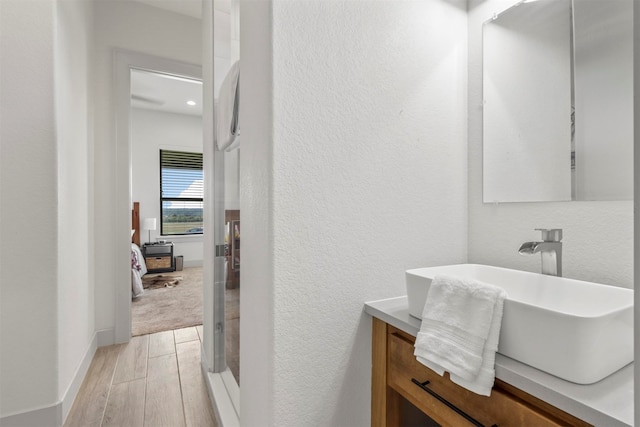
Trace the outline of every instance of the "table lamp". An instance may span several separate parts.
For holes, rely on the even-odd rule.
[[[156,218],[145,218],[143,221],[143,230],[148,230],[148,243],[151,243],[150,232],[152,230],[156,230]]]

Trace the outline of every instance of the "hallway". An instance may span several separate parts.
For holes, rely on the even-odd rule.
[[[65,424],[70,427],[109,426],[172,426],[216,426],[215,416],[211,407],[200,364],[202,332],[202,326],[197,326],[135,337],[129,343],[98,348]]]

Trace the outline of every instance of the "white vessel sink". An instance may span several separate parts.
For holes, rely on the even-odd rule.
[[[476,264],[462,264],[409,270],[405,273],[410,315],[420,319],[432,278],[439,274],[470,278],[501,287],[508,293],[505,303],[498,352],[506,356],[566,380],[581,384],[591,384],[604,378],[633,361],[633,290],[571,279]]]

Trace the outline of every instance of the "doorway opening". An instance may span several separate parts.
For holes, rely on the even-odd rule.
[[[131,131],[131,70],[144,70],[181,78],[202,80],[202,67],[130,51],[117,50],[115,56],[116,82],[116,103],[114,111],[116,123],[116,188],[114,212],[115,229],[117,234],[114,249],[116,284],[116,293],[114,342],[121,343],[130,341],[132,328],[131,313],[132,294],[131,279],[131,240],[133,196],[132,181],[133,173]],[[203,276],[202,361],[203,369],[209,373],[209,386],[213,388],[213,396],[219,395],[216,382],[211,380],[211,374],[219,374],[232,401],[236,403],[239,392],[237,383],[226,363],[225,346],[225,261],[224,253],[218,255],[214,242],[223,243],[224,235],[224,205],[221,215],[214,215],[214,206],[222,204],[215,203],[214,186],[224,188],[225,157],[214,150],[213,143],[205,143],[211,139],[213,123],[213,95],[205,92],[203,120],[204,143],[203,148],[203,169],[212,173],[204,173],[203,228],[202,238],[203,250]],[[156,231],[150,225],[148,230],[138,229],[138,237],[144,242],[162,240],[161,224],[156,216]],[[144,213],[137,218],[144,226]],[[160,203],[158,190],[155,203]]]
[[[134,209],[137,203],[140,230],[134,236],[132,252],[132,279],[140,283],[134,288],[131,306],[131,336],[137,336],[185,328],[196,328],[202,337],[203,303],[202,263],[203,259],[203,171],[202,82],[198,79],[187,78],[159,72],[133,68],[130,72],[130,96],[131,190]]]

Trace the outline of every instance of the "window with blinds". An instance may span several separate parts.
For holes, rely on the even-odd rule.
[[[185,152],[166,150],[160,150],[160,182],[161,204],[161,235],[180,235],[203,234],[203,166],[202,153]]]

